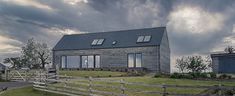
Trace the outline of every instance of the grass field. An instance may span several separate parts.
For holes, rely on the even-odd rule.
[[[101,79],[112,81],[119,81],[122,79],[126,82],[134,83],[138,83],[151,84],[151,85],[155,84],[159,84],[178,85],[187,85],[196,86],[200,85],[205,86],[212,86],[221,84],[227,86],[235,86],[235,81],[209,81],[197,80],[181,79],[161,78],[154,78],[150,76],[132,77],[118,77],[120,76],[124,76],[128,73],[123,72],[119,72],[101,71],[60,71],[60,75],[74,76],[83,77],[90,77],[88,76],[97,77],[106,77]],[[64,96],[62,95],[52,94],[44,92],[33,90],[32,87],[25,87],[27,88],[16,89],[8,91],[5,93],[0,96]],[[193,89],[185,88],[181,89],[177,88],[168,88],[166,92],[183,93],[197,94],[205,90],[206,89]],[[156,87],[151,87],[135,85],[125,85],[125,88],[138,90],[147,91],[158,91],[162,92],[163,90],[162,88]],[[80,85],[78,84],[82,82],[84,83],[88,83],[88,81],[79,81],[75,79],[70,79],[72,80],[67,81],[72,83],[68,83],[69,86],[83,88],[87,88],[89,87],[84,85]],[[121,89],[117,89],[101,87],[94,87],[94,89],[104,91],[119,93],[121,93]],[[116,86],[120,88],[122,84],[118,83],[109,83],[101,81],[92,81],[93,84],[100,84],[110,86]],[[135,92],[126,91],[126,93],[130,96],[159,96],[155,94],[146,94]],[[56,83],[58,84],[53,84],[48,87],[53,86],[62,87],[65,85],[62,83]],[[111,74],[111,79],[110,77]]]
[[[128,74],[125,72],[118,72],[104,71],[59,71],[59,75],[75,76],[78,77],[90,77],[88,76],[95,77],[116,77],[125,76]]]
[[[61,95],[49,93],[35,90],[31,87],[23,87],[25,88],[14,89],[6,91],[2,94],[0,94],[0,96],[63,96],[65,95]]]
[[[122,79],[126,82],[135,83],[154,84],[159,84],[176,85],[180,85],[199,86],[212,86],[222,84],[220,85],[231,86],[235,86],[235,81],[211,81],[199,80],[181,79],[162,78],[154,78],[150,76],[144,76],[140,77],[119,77],[105,78],[105,80],[115,81],[119,81]],[[118,72],[100,71],[62,71],[59,73],[66,74],[72,76],[86,77],[90,76],[95,77],[99,76],[102,77],[107,77],[110,75],[114,76],[118,76],[128,74],[123,72]],[[197,94],[205,90],[206,89],[186,89],[172,88],[168,88],[167,90],[168,92],[181,93],[183,94],[188,93],[193,94]],[[150,87],[134,85],[126,85],[125,88],[136,89],[146,91],[160,91],[164,90],[162,88]],[[95,89],[105,91],[115,92],[119,93],[122,91],[120,90],[110,88],[106,88],[96,87],[98,88],[93,88]],[[127,92],[128,95],[133,96],[156,96],[156,94],[144,94],[132,92]],[[118,83],[114,83],[96,82],[95,81],[92,83],[97,84],[107,85],[116,86],[122,86]],[[72,84],[72,85],[69,86],[78,87],[78,86],[81,87],[87,88],[87,86],[77,85]],[[80,81],[72,80],[69,82],[82,82]],[[55,86],[62,86],[59,84]]]

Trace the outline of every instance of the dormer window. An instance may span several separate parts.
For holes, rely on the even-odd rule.
[[[137,40],[137,43],[145,42],[149,42],[151,40],[151,36],[139,36]]]
[[[92,43],[90,44],[93,45],[102,45],[104,41],[104,39],[94,39]]]

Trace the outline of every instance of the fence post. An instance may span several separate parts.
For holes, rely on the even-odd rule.
[[[67,86],[67,74],[65,74],[65,79],[64,88],[64,92]]]
[[[121,79],[120,84],[121,84],[121,88],[122,96],[125,96],[125,83],[124,79]]]
[[[166,87],[164,83],[162,84],[163,92],[163,96],[167,96]]]
[[[92,77],[90,75],[89,80],[89,95],[92,96]]]
[[[221,96],[222,95],[222,91],[221,84],[219,84],[219,86],[218,90],[219,96]]]
[[[5,78],[7,82],[8,79],[8,68],[6,66],[5,71]]]

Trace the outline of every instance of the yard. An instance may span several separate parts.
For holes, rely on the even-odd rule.
[[[117,81],[124,80],[124,82],[142,84],[146,84],[153,85],[157,84],[178,85],[201,86],[212,86],[222,84],[220,85],[231,86],[235,86],[235,82],[233,81],[213,81],[197,80],[181,79],[161,78],[154,78],[150,76],[128,77],[121,77],[126,75],[127,73],[123,72],[119,72],[101,71],[60,71],[60,75],[74,76],[79,77],[90,77],[88,76],[97,77],[104,77],[102,78],[98,78],[101,80],[99,81],[92,81],[93,84],[108,86],[116,86],[117,88],[104,87],[100,87],[94,86],[93,89],[103,91],[113,92],[120,93],[122,91],[120,87],[123,86],[119,83],[111,82],[105,82],[108,81]],[[7,92],[1,95],[2,96],[45,96],[44,94],[48,94],[46,96],[61,96],[63,95],[52,94],[40,91],[33,90],[32,87],[25,87],[27,88],[23,88],[6,91]],[[140,92],[138,92],[138,90],[147,91],[158,91],[162,92],[164,90],[160,87],[151,87],[147,86],[131,85],[125,85],[125,88],[132,89],[136,90],[136,92],[126,91],[125,93],[129,96],[156,96],[156,94],[144,94]],[[189,93],[192,94],[197,94],[202,92],[207,89],[200,89],[180,88],[167,88],[167,92],[171,92],[183,94]],[[85,84],[89,84],[88,80],[86,81],[82,81],[78,79],[69,79],[67,85],[76,88],[81,88],[88,89],[88,86]],[[64,87],[64,83],[57,83],[55,84],[50,84],[49,87]]]
[[[31,87],[24,87],[22,88],[9,90],[5,92],[2,94],[0,94],[2,96],[65,96],[63,95],[55,94],[39,91],[35,90]]]
[[[59,75],[76,76],[74,77],[90,77],[88,76],[95,77],[116,77],[125,76],[128,74],[125,72],[118,72],[104,71],[59,71]]]

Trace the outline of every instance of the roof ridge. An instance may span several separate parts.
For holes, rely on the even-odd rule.
[[[153,29],[164,28],[164,29],[167,27],[151,27],[147,28],[142,28],[134,29],[120,30],[112,31],[98,32],[89,32],[77,34],[67,34],[63,36],[69,36],[80,35],[93,34],[106,33],[120,32],[132,31],[136,30],[140,30]]]

